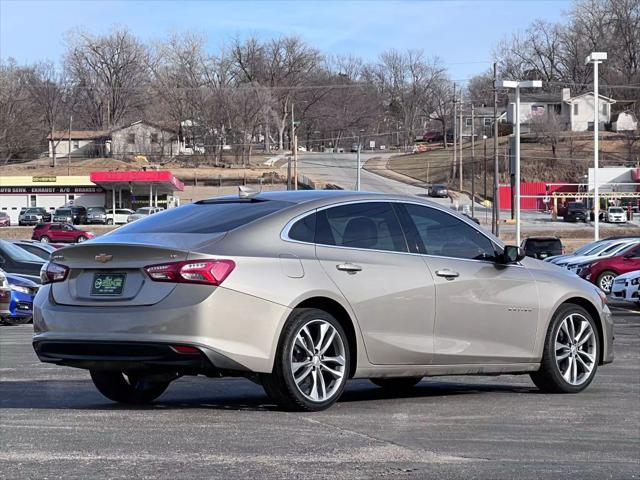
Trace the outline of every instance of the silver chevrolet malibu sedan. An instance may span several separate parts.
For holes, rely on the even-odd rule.
[[[44,286],[35,297],[33,345],[41,361],[88,369],[98,391],[115,402],[148,403],[160,396],[172,381],[184,375],[243,376],[261,384],[271,399],[285,409],[316,411],[330,407],[340,396],[349,378],[368,378],[377,386],[394,391],[411,388],[425,376],[464,374],[529,374],[541,391],[575,393],[590,385],[599,366],[613,361],[611,315],[604,295],[595,286],[550,264],[524,257],[516,246],[506,246],[466,218],[420,198],[341,191],[254,193],[204,200],[144,218],[91,241],[58,250],[42,271]]]

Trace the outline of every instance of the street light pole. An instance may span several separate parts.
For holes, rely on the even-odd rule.
[[[360,191],[361,189],[361,135],[364,131],[362,128],[359,132],[358,136],[357,157],[357,166],[356,191]]]
[[[503,81],[496,82],[498,87],[507,88],[515,88],[516,96],[514,117],[515,127],[515,133],[514,131],[515,141],[514,153],[515,159],[515,179],[514,183],[515,193],[514,197],[515,211],[516,235],[516,245],[520,246],[521,240],[521,219],[520,212],[521,208],[520,179],[520,88],[538,88],[542,87],[542,81],[538,80],[520,81]]]
[[[599,161],[599,89],[598,66],[602,61],[607,60],[607,52],[593,52],[585,59],[585,64],[593,63],[594,72],[594,241],[599,240],[599,208],[600,204],[599,195],[599,183],[598,179]]]

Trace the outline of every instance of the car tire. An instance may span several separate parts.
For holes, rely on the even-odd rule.
[[[596,281],[596,285],[604,292],[608,294],[610,293],[612,288],[614,279],[618,276],[615,272],[606,270],[599,274]]]
[[[350,370],[350,355],[348,338],[340,323],[329,313],[320,309],[305,308],[294,310],[285,325],[280,337],[272,373],[261,375],[261,382],[268,396],[283,409],[293,411],[320,411],[329,407],[342,395]]]
[[[76,239],[76,243],[81,243],[87,240],[88,238],[82,235],[80,236]]]
[[[386,390],[393,391],[401,391],[408,390],[416,385],[421,381],[423,377],[393,377],[391,378],[370,378],[369,380],[374,384]]]
[[[101,371],[91,370],[90,373],[92,381],[99,392],[104,396],[110,400],[121,403],[134,404],[147,404],[152,402],[162,394],[167,388],[170,382],[150,382],[147,377],[143,376],[128,375],[124,372],[116,371]]]
[[[543,393],[577,393],[585,389],[592,382],[597,370],[601,344],[595,321],[585,309],[577,305],[571,304],[565,304],[556,311],[547,331],[540,369],[530,374],[532,381]]]
[[[43,243],[50,243],[51,240],[50,239],[48,236],[44,235],[45,236],[40,237],[40,242]]]
[[[107,219],[106,221],[106,225],[113,225],[113,220],[111,219]]]

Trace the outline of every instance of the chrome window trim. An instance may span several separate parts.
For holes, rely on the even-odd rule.
[[[368,199],[366,200],[353,200],[340,202],[309,210],[294,217],[287,222],[281,232],[280,237],[282,241],[293,243],[318,247],[341,249],[381,253],[408,255],[431,258],[440,258],[471,262],[480,262],[495,265],[496,262],[488,260],[470,259],[429,254],[425,254],[409,252],[402,252],[390,250],[367,249],[363,248],[320,244],[291,239],[288,235],[290,230],[295,223],[309,215],[334,207],[362,203],[391,203],[412,204],[441,211],[467,224],[487,238],[494,245],[503,250],[504,246],[497,243],[483,231],[477,227],[475,223],[469,220],[459,218],[449,212],[445,209],[410,200],[388,199],[380,199],[372,200]],[[512,266],[525,267],[520,262],[516,264],[506,264],[503,266]]]

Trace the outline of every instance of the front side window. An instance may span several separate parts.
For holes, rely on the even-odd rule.
[[[496,256],[496,250],[493,242],[480,231],[452,215],[433,208],[414,204],[403,204],[405,220],[410,223],[406,228],[410,248],[418,253],[439,256],[478,260],[494,260]]]
[[[318,244],[351,248],[404,252],[407,252],[407,246],[397,217],[391,204],[383,202],[365,202],[338,206],[319,211],[316,215],[316,231],[315,240]]]

